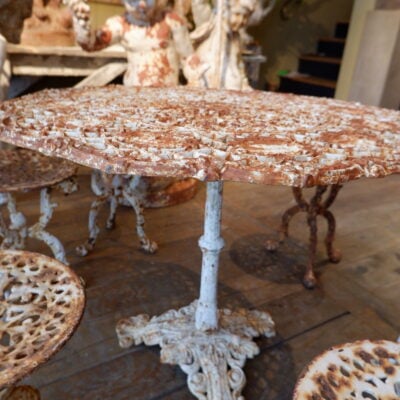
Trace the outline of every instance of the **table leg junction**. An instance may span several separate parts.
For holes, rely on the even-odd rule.
[[[148,345],[159,345],[161,349],[161,363],[178,364],[188,376],[187,381],[189,389],[196,398],[203,400],[245,400],[241,393],[246,381],[244,373],[242,369],[247,358],[251,358],[258,354],[259,350],[252,338],[262,335],[271,337],[275,334],[273,321],[268,313],[252,310],[239,309],[235,311],[217,308],[217,289],[219,254],[224,244],[220,234],[223,182],[208,182],[207,187],[207,197],[205,209],[204,235],[200,238],[199,243],[203,254],[201,278],[200,299],[179,310],[170,310],[159,316],[153,317],[141,315],[124,319],[119,322],[116,329],[121,347],[143,344]]]

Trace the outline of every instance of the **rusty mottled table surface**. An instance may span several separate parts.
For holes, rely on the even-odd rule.
[[[9,192],[15,192],[23,190],[31,190],[51,186],[63,181],[76,173],[77,169],[76,165],[66,160],[48,157],[44,156],[37,152],[23,149],[11,150],[0,149],[0,193]]]
[[[229,180],[303,187],[341,183],[361,177],[380,177],[400,172],[400,112],[329,99],[265,92],[243,92],[177,88],[128,88],[121,86],[110,86],[103,88],[61,89],[46,90],[0,104],[0,140],[40,151],[48,155],[58,156],[111,173],[123,173],[158,176],[194,177],[200,180]]]

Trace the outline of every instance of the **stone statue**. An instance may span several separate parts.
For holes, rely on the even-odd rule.
[[[242,58],[242,44],[240,30],[247,26],[249,18],[255,9],[257,0],[229,0],[228,6],[221,1],[220,8],[223,4],[223,9],[214,13],[209,2],[202,0],[192,0],[192,8],[193,18],[197,28],[191,33],[191,37],[194,43],[196,54],[203,64],[209,66],[205,73],[199,76],[200,79],[190,82],[190,86],[198,86],[212,88],[221,88],[240,90],[246,90],[251,89],[245,71],[244,64]]]
[[[124,79],[124,84],[130,86],[176,86],[179,82],[180,65],[188,81],[198,78],[202,71],[197,68],[198,63],[193,63],[193,49],[185,22],[176,12],[166,10],[166,0],[123,0],[126,11],[124,15],[111,17],[106,21],[105,25],[96,31],[92,31],[90,25],[90,8],[85,0],[71,0],[67,3],[73,12],[74,29],[76,34],[76,39],[83,49],[90,51],[100,50],[113,44],[120,43],[127,50],[128,66]]]

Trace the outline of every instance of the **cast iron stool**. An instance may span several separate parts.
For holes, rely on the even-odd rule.
[[[293,400],[323,400],[327,399],[360,400],[393,400],[400,399],[400,343],[388,341],[375,341],[363,340],[334,347],[318,356],[308,365],[296,385]]]
[[[341,253],[332,246],[335,238],[336,223],[333,213],[328,209],[333,203],[343,185],[331,185],[329,195],[323,203],[322,196],[327,190],[329,186],[317,186],[315,194],[309,202],[304,199],[301,188],[296,187],[292,188],[294,197],[297,204],[286,210],[282,217],[279,241],[269,240],[265,243],[268,251],[276,251],[279,246],[288,236],[288,232],[290,220],[299,212],[305,212],[307,215],[307,221],[310,230],[309,245],[309,257],[303,281],[304,286],[309,289],[314,288],[316,284],[316,278],[314,272],[314,268],[317,246],[317,216],[321,215],[328,221],[328,230],[325,242],[328,258],[332,263],[338,263],[341,259]]]
[[[0,250],[0,400],[20,399],[24,398],[35,400],[40,398],[38,390],[24,386],[14,388],[15,384],[47,360],[64,345],[74,332],[81,318],[84,309],[85,299],[84,291],[80,280],[71,269],[55,259],[36,253],[14,250]]]
[[[24,249],[27,237],[38,239],[46,243],[51,249],[56,259],[67,264],[64,247],[57,238],[45,230],[53,214],[53,209],[58,205],[50,201],[50,193],[53,188],[57,188],[65,194],[69,194],[77,190],[77,185],[73,177],[76,173],[77,167],[69,161],[45,156],[33,151],[22,149],[14,149],[10,150],[0,149],[0,235],[3,239],[0,246],[1,249],[11,248],[16,249]],[[38,223],[28,227],[25,216],[17,208],[14,193],[30,191],[40,188],[40,217]],[[9,224],[5,220],[1,208],[7,208],[9,219]]]

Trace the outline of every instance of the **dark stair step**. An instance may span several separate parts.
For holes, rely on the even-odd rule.
[[[340,58],[319,56],[320,55],[302,55],[299,59],[299,63],[298,72],[304,74],[310,75],[321,78],[332,80],[337,80],[339,75],[341,60]]]
[[[321,38],[318,42],[317,51],[318,55],[328,56],[330,57],[341,58],[343,55],[346,40],[341,38]]]
[[[292,75],[280,76],[280,84],[279,91],[283,92],[307,95],[322,97],[334,97],[336,87],[336,83],[335,81],[298,74],[290,74]]]
[[[348,33],[349,23],[347,22],[339,22],[336,24],[335,31],[335,35],[333,35],[337,38],[346,38]]]

